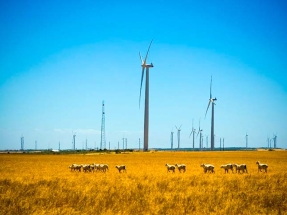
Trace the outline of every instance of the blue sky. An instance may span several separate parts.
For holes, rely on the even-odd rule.
[[[218,99],[215,107],[215,146],[219,147],[219,138],[224,138],[226,147],[245,147],[245,134],[249,134],[249,147],[267,147],[267,138],[277,134],[277,147],[287,148],[287,51],[287,3],[283,1],[167,1],[59,1],[12,1],[0,2],[0,149],[19,149],[21,134],[25,139],[25,149],[34,149],[36,140],[38,148],[58,148],[59,141],[63,149],[72,148],[72,132],[76,133],[76,148],[82,149],[87,138],[89,148],[100,147],[101,114],[102,100],[105,100],[106,116],[106,133],[107,149],[109,141],[112,149],[117,148],[119,141],[122,148],[122,137],[128,138],[128,148],[137,148],[139,137],[143,143],[144,95],[142,97],[140,110],[138,105],[141,71],[139,50],[144,56],[151,40],[154,39],[148,59],[154,66],[150,71],[150,129],[149,148],[170,147],[170,132],[182,124],[181,139],[181,147],[191,147],[192,140],[189,136],[193,122],[197,129],[200,119],[204,137],[208,135],[210,141],[210,125],[211,111],[204,117],[209,97],[210,76],[213,75],[213,84],[212,95]],[[177,146],[175,133],[173,146]],[[197,137],[196,147],[199,141]]]

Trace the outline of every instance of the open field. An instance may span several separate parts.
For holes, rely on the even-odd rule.
[[[109,214],[287,214],[287,151],[253,151],[251,152],[167,152],[116,154],[62,155],[20,154],[0,154],[0,214]],[[98,172],[94,173],[71,172],[68,167],[73,163],[81,164],[98,163],[105,163],[109,165],[109,170],[106,174]],[[227,163],[246,163],[248,168],[248,174],[225,174],[223,169],[219,169],[221,165]],[[185,163],[188,170],[184,173],[167,173],[166,164]],[[215,167],[215,174],[205,174],[200,166],[201,163],[212,163]],[[256,160],[269,164],[268,173],[257,172]],[[119,164],[125,164],[128,172],[119,174],[115,166]]]

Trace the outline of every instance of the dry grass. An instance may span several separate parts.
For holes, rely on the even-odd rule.
[[[86,155],[54,155],[4,154],[0,155],[0,208],[1,214],[114,214],[287,214],[287,151],[253,152],[174,152],[137,153],[123,154]],[[106,173],[84,173],[70,172],[67,167],[73,163],[109,163],[110,170]],[[245,163],[248,167],[248,174],[225,174],[223,169],[219,166],[227,163]],[[188,166],[186,173],[167,173],[165,163],[173,164],[178,163],[184,163]],[[215,167],[215,174],[204,174],[200,163],[212,163]],[[268,173],[257,173],[257,164],[254,164],[258,160],[269,165]],[[114,166],[120,164],[125,164],[128,172],[120,174]]]

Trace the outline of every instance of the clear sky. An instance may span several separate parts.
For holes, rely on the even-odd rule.
[[[119,141],[122,148],[122,137],[128,138],[128,148],[137,148],[140,137],[143,144],[144,100],[144,84],[142,93],[141,106],[139,110],[139,96],[141,73],[141,63],[139,57],[139,51],[145,56],[150,40],[154,39],[148,58],[148,63],[152,62],[155,67],[150,69],[150,148],[170,147],[170,132],[174,131],[174,146],[177,147],[175,124],[181,126],[181,147],[191,147],[192,141],[189,137],[193,122],[197,130],[201,119],[205,147],[207,134],[210,142],[211,110],[204,119],[209,97],[209,89],[211,74],[213,78],[212,96],[217,98],[215,109],[215,147],[219,147],[219,137],[224,138],[226,147],[245,147],[245,133],[249,133],[249,147],[267,147],[267,138],[277,134],[277,147],[287,148],[287,7],[286,1],[264,1],[260,0],[248,1],[235,0],[205,1],[99,1],[92,0],[78,1],[44,1],[28,0],[18,1],[12,0],[0,2],[0,149],[20,149],[20,138],[22,134],[25,139],[25,149],[34,149],[37,140],[37,147],[43,149],[50,148],[57,149],[60,141],[62,150],[72,148],[72,132],[76,133],[76,148],[83,149],[87,138],[89,148],[100,147],[101,116],[102,100],[105,102],[106,141],[107,149],[110,141],[111,149],[117,148]],[[196,138],[196,148],[200,141]]]

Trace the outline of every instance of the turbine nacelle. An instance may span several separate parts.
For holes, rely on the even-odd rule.
[[[149,46],[144,60],[143,60],[141,55],[139,51],[139,56],[141,61],[142,71],[141,82],[140,89],[139,104],[139,108],[140,106],[141,92],[142,86],[144,75],[145,69],[149,69],[149,68],[153,67],[153,66],[152,62],[151,64],[146,64],[147,59],[151,44],[152,44],[153,40],[151,41]]]
[[[142,64],[142,68],[144,69],[145,68],[149,68],[154,67],[153,64],[153,63],[149,64]]]

